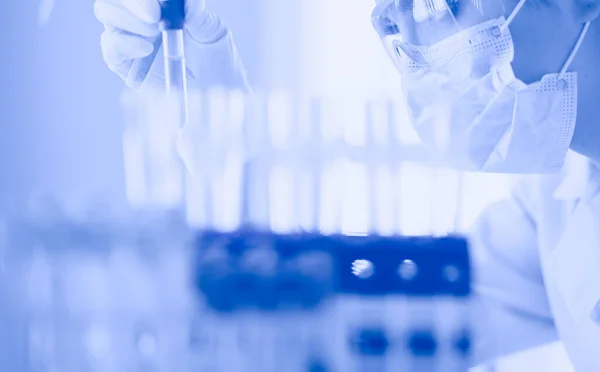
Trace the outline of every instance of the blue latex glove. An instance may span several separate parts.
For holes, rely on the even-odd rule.
[[[105,28],[101,38],[103,57],[109,68],[121,77],[131,88],[138,88],[142,85],[159,88],[164,85],[164,73],[159,25],[160,17],[160,6],[158,0],[95,0],[95,15]],[[193,88],[195,81],[201,86],[211,83],[223,83],[223,85],[240,85],[244,82],[233,82],[232,84],[228,81],[244,75],[228,29],[220,21],[218,17],[206,10],[204,0],[186,0],[185,44],[189,86]],[[211,76],[218,76],[214,81],[206,81]],[[219,82],[220,75],[225,75]]]

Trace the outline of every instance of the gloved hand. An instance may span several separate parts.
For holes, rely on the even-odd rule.
[[[139,88],[142,84],[160,88],[164,83],[164,70],[159,25],[161,9],[158,0],[95,0],[95,13],[98,20],[104,24],[105,28],[101,38],[103,56],[110,69],[116,73],[132,88]],[[220,71],[221,74],[244,75],[228,30],[215,15],[205,9],[205,0],[186,0],[186,21],[184,33],[188,78],[191,82],[190,86],[194,86],[194,80],[207,75],[214,75],[216,69],[228,69],[232,71]]]

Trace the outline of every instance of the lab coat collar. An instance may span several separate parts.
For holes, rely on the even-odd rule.
[[[590,162],[575,158],[575,163],[570,163],[564,179],[555,192],[554,197],[563,200],[571,199],[576,201],[573,211],[565,222],[563,233],[552,254],[552,265],[555,282],[573,318],[580,322],[600,326],[600,177],[600,171],[598,167]]]

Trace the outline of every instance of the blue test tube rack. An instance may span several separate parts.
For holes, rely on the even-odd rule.
[[[467,241],[459,237],[402,237],[323,235],[315,234],[277,234],[249,229],[230,233],[206,231],[199,233],[195,246],[195,260],[194,283],[200,298],[204,299],[204,312],[235,328],[240,332],[256,323],[279,329],[280,334],[293,332],[294,324],[303,320],[304,328],[321,329],[312,334],[313,338],[300,344],[279,364],[253,356],[235,370],[251,372],[284,370],[293,371],[467,371],[472,340],[468,320],[468,301],[471,295],[471,276]],[[359,313],[343,325],[347,306],[360,306],[362,301],[371,303],[368,312],[381,311],[378,321],[374,323]],[[397,317],[407,317],[399,328],[384,310],[389,302],[403,309]],[[254,333],[252,343],[279,343],[265,332]],[[234,370],[224,365],[235,356],[217,362],[226,370]],[[411,264],[412,273],[402,272]],[[341,322],[343,326],[337,328],[332,324]],[[285,313],[295,315],[286,319]],[[218,326],[211,330],[220,333]],[[454,314],[446,313],[450,308]]]

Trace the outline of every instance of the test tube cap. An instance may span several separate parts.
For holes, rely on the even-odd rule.
[[[384,329],[370,328],[365,328],[357,331],[351,340],[351,346],[355,353],[365,356],[382,356],[386,354],[390,345],[389,339]]]
[[[414,355],[420,357],[430,357],[436,354],[438,346],[438,343],[434,335],[431,331],[425,330],[414,330],[408,337],[408,348],[412,353]]]
[[[160,26],[161,31],[178,30],[182,30],[184,26],[185,20],[185,0],[160,0],[161,11],[161,15]]]

